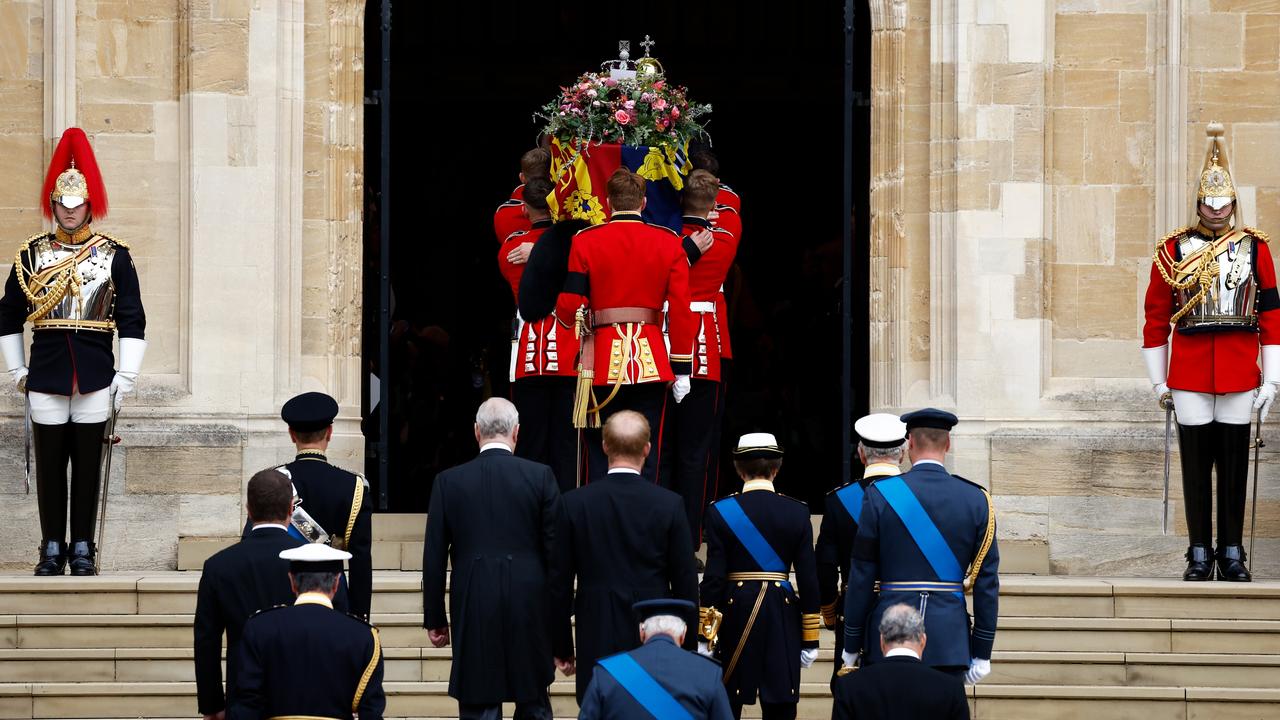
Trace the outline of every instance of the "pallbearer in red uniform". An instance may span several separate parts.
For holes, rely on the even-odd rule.
[[[664,460],[672,464],[674,489],[684,497],[694,547],[701,545],[701,524],[706,505],[714,496],[715,488],[708,485],[720,392],[720,332],[716,300],[721,294],[720,289],[736,255],[737,239],[731,232],[721,227],[714,227],[708,217],[714,206],[718,185],[716,178],[705,170],[694,170],[685,182],[683,193],[684,221],[682,243],[689,261],[690,309],[696,317],[695,337],[690,394],[670,412],[664,438],[666,445]]]
[[[576,370],[575,361],[579,343],[574,336],[574,317],[559,318],[554,311],[555,296],[563,280],[567,258],[562,253],[559,260],[559,273],[549,272],[536,263],[530,263],[533,249],[547,231],[555,233],[546,198],[552,190],[552,183],[546,178],[533,178],[524,187],[523,213],[531,222],[531,230],[513,232],[498,250],[499,268],[511,287],[514,299],[519,303],[522,284],[540,286],[556,285],[546,307],[551,310],[538,319],[527,321],[517,312],[511,359],[512,400],[519,409],[522,421],[515,455],[551,466],[556,475],[561,491],[567,491],[576,485],[577,432],[571,424]],[[564,229],[581,226],[566,222]]]
[[[1145,302],[1144,355],[1150,380],[1161,403],[1170,394],[1177,419],[1189,544],[1184,580],[1199,581],[1213,579],[1215,554],[1212,547],[1212,472],[1217,466],[1217,579],[1246,582],[1251,579],[1242,542],[1248,471],[1249,430],[1254,409],[1260,409],[1264,419],[1274,399],[1280,378],[1280,300],[1268,237],[1256,229],[1243,226],[1220,123],[1208,125],[1208,148],[1197,194],[1197,224],[1174,231],[1157,243]],[[1257,365],[1261,345],[1261,373]],[[1175,330],[1170,348],[1171,325]]]
[[[510,198],[499,205],[495,212],[493,221],[495,236],[499,243],[504,243],[511,233],[520,230],[530,230],[531,223],[525,214],[522,202],[526,185],[533,178],[549,178],[551,156],[549,151],[540,147],[527,151],[521,158],[520,185],[513,190]]]
[[[689,393],[695,324],[690,305],[688,260],[678,235],[664,227],[644,223],[640,214],[645,202],[645,179],[621,167],[608,181],[608,203],[612,214],[609,223],[584,230],[574,237],[569,260],[569,272],[556,314],[567,318],[585,307],[579,329],[586,333],[580,354],[578,387],[575,397],[575,426],[598,427],[611,413],[627,408],[644,414],[656,436],[660,436],[669,382],[677,403]],[[592,480],[603,476],[606,467],[598,430],[588,432],[588,475]],[[659,453],[649,453],[642,474],[651,481],[658,480]],[[661,312],[664,302],[668,305],[669,352],[664,341]]]

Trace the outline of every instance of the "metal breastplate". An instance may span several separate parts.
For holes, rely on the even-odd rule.
[[[1175,291],[1178,308],[1192,306],[1177,322],[1178,331],[1185,334],[1223,330],[1257,330],[1257,312],[1256,307],[1257,285],[1253,262],[1257,239],[1246,235],[1233,247],[1225,247],[1213,259],[1219,269],[1215,278],[1211,278],[1205,293],[1197,300],[1201,287],[1197,284]],[[1195,235],[1191,235],[1179,241],[1180,256],[1185,258],[1208,243],[1208,239]]]
[[[112,263],[117,249],[113,242],[103,242],[95,247],[75,265],[69,268],[73,277],[61,290],[61,297],[42,315],[32,319],[35,329],[84,329],[106,331],[114,330],[115,287],[112,280]],[[47,237],[31,245],[31,254],[34,259],[34,275],[80,253],[84,245],[65,245]],[[33,305],[40,307],[53,298],[48,295],[58,292],[52,283],[44,289],[32,287]],[[66,274],[65,270],[54,276],[54,280]]]

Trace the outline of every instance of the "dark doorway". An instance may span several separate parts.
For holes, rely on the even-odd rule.
[[[564,85],[617,55],[617,40],[629,38],[638,57],[640,40],[648,33],[671,81],[689,87],[691,98],[714,105],[709,132],[726,181],[743,197],[743,239],[728,289],[735,363],[724,432],[726,448],[744,431],[776,432],[788,453],[779,490],[814,503],[842,480],[842,292],[845,164],[843,158],[845,79],[844,2],[793,3],[784,10],[764,1],[652,2],[621,8],[485,1],[443,4],[396,1],[392,18],[391,221],[392,293],[388,508],[400,512],[425,511],[434,473],[476,453],[470,427],[477,404],[490,395],[506,395],[512,298],[497,269],[491,214],[517,183],[517,160],[538,138],[532,114]],[[366,117],[366,183],[369,199],[366,223],[365,358],[368,369],[377,368],[379,111],[380,0],[369,0],[366,23],[366,75],[370,100]],[[869,158],[870,29],[859,0],[855,31],[854,216],[866,219]],[[852,415],[865,413],[867,394],[867,223],[856,223],[853,242]],[[719,495],[738,489],[727,462],[720,478]],[[365,425],[368,439],[377,442],[377,414]],[[382,483],[371,461],[371,480]]]

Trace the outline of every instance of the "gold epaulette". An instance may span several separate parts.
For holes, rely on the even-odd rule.
[[[106,233],[94,231],[94,234],[102,237],[114,244],[127,250],[131,247],[125,242],[118,239]]]
[[[19,255],[30,247],[32,243],[47,237],[51,234],[47,232],[41,232],[31,236],[19,245],[18,252]]]
[[[1244,231],[1250,235],[1265,243],[1269,244],[1270,240],[1268,235],[1264,232],[1256,228],[1245,226]]]
[[[1164,247],[1168,241],[1183,235],[1192,230],[1192,226],[1184,226],[1177,229],[1158,240],[1156,244],[1157,249]]]

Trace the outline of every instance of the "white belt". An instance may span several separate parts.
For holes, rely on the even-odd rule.
[[[690,310],[695,313],[714,313],[716,310],[716,303],[709,301],[694,301],[690,303]]]

